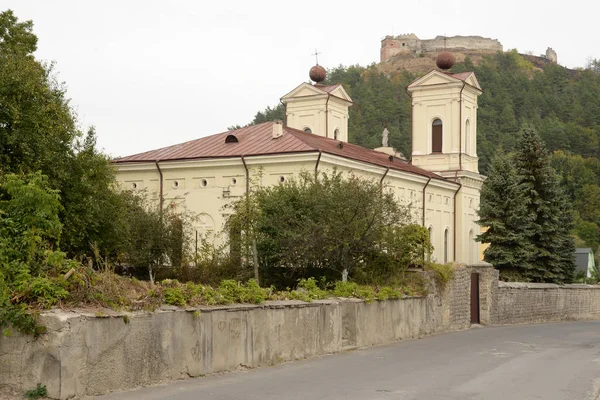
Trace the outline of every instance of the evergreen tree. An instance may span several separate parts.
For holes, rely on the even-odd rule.
[[[531,280],[537,282],[555,282],[560,283],[572,281],[575,266],[574,259],[574,240],[570,235],[573,225],[571,206],[563,192],[557,175],[550,163],[550,157],[540,136],[534,128],[528,127],[521,130],[521,137],[518,143],[514,161],[520,185],[524,188],[527,199],[527,208],[533,220],[531,224],[531,235],[529,239],[534,247],[530,261],[534,268],[528,270],[527,277]]]
[[[484,251],[484,259],[500,270],[501,279],[507,281],[522,281],[532,274],[533,270],[539,266],[530,262],[533,246],[530,240],[533,216],[529,211],[529,201],[523,185],[519,183],[519,179],[509,157],[500,153],[492,160],[488,177],[481,190],[481,201],[479,213],[480,219],[477,224],[487,227],[487,231],[478,236],[477,240],[491,245]]]

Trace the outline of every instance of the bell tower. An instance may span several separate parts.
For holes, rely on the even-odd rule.
[[[448,52],[443,52],[438,55],[437,64],[441,71],[433,70],[407,87],[411,95],[412,107],[412,164],[421,168],[439,173],[451,171],[468,171],[478,174],[478,164],[476,134],[477,128],[477,102],[482,90],[473,72],[458,73],[454,74],[446,71],[454,64],[454,56]]]
[[[454,65],[454,55],[444,51],[438,55],[436,64],[440,70],[434,70],[413,82],[408,88],[412,103],[412,164],[435,173],[460,184],[453,197],[452,204],[454,224],[452,233],[455,249],[454,262],[472,263],[478,261],[479,244],[474,240],[480,229],[477,223],[481,187],[485,178],[479,174],[476,137],[477,127],[477,102],[482,90],[473,72],[451,73],[447,71]],[[430,212],[428,218],[434,218]]]
[[[341,84],[331,85],[322,84],[326,77],[326,70],[318,64],[311,68],[309,75],[314,84],[303,83],[281,98],[281,102],[286,106],[286,125],[295,129],[344,142],[348,142],[348,128],[349,108],[353,103]]]

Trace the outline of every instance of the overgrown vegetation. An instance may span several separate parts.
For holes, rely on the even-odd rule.
[[[300,279],[295,289],[277,290],[273,287],[261,288],[255,280],[250,279],[246,284],[232,280],[224,280],[218,288],[190,282],[186,283],[181,283],[176,280],[161,281],[160,286],[165,303],[178,306],[225,305],[237,303],[260,304],[267,300],[299,300],[309,302],[333,297],[354,298],[363,299],[368,302],[376,300],[398,299],[407,296],[421,296],[427,294],[422,288],[418,291],[413,291],[409,287],[395,288],[390,286],[378,287],[367,285],[360,285],[354,282],[344,282],[340,281],[327,283],[323,278],[319,283],[315,278]]]
[[[426,263],[424,270],[432,273],[434,281],[435,281],[437,290],[444,291],[447,286],[448,282],[453,279],[454,275],[454,268],[449,264],[444,264]]]

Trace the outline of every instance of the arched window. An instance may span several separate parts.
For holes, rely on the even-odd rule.
[[[237,137],[235,135],[231,134],[227,136],[225,140],[225,143],[238,143],[239,141]]]
[[[337,140],[339,139],[339,129],[336,128],[334,132],[334,139]]]
[[[470,125],[470,121],[468,118],[465,123],[465,153],[467,154],[471,154],[472,150],[471,140],[472,140],[471,136]]]
[[[311,128],[307,127],[302,130],[307,133],[312,133],[312,132]]]
[[[449,251],[448,246],[449,245],[448,241],[449,231],[447,227],[444,232],[444,264],[448,263],[448,255]]]
[[[432,123],[432,153],[442,153],[442,139],[443,125],[441,119],[435,119]]]

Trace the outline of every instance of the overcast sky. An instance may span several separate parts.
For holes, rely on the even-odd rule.
[[[64,80],[83,129],[92,124],[97,128],[99,146],[113,156],[122,156],[165,146],[224,131],[228,126],[249,123],[257,111],[277,104],[280,97],[307,79],[308,70],[314,63],[314,48],[322,52],[318,62],[327,68],[355,64],[366,65],[379,61],[380,40],[387,34],[414,33],[423,40],[442,35],[477,35],[499,39],[505,49],[517,48],[521,52],[544,53],[547,47],[555,48],[560,64],[573,68],[584,66],[588,57],[600,58],[600,35],[597,28],[600,3],[593,0],[556,1],[518,0],[493,1],[479,0],[309,1],[277,0],[174,1],[124,0],[115,1],[1,0],[0,9],[12,9],[20,19],[34,21],[34,31],[39,38],[37,58],[55,62],[60,81]]]

